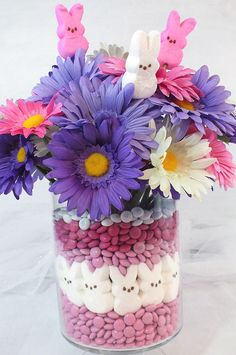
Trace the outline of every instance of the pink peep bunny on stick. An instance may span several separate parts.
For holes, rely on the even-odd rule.
[[[159,54],[158,59],[160,66],[165,66],[168,70],[178,66],[181,62],[183,57],[183,50],[186,46],[187,42],[186,38],[189,33],[192,32],[196,25],[196,20],[193,18],[189,18],[181,22],[180,17],[177,11],[172,11],[169,16],[166,28],[161,35],[161,46]]]
[[[58,22],[58,26],[57,33],[59,38],[58,49],[60,55],[64,58],[70,57],[74,55],[78,49],[82,48],[85,51],[87,51],[89,45],[87,40],[84,36],[85,29],[81,22],[83,14],[83,6],[80,4],[75,4],[69,11],[62,5],[56,6],[56,15]]]

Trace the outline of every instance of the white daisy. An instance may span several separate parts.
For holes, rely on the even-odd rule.
[[[141,179],[145,180],[149,180],[149,184],[152,190],[159,188],[163,193],[165,197],[171,197],[171,186],[180,194],[183,190],[188,194],[198,198],[200,198],[201,193],[206,193],[208,188],[211,188],[212,184],[211,176],[206,169],[215,162],[215,159],[205,157],[210,153],[211,149],[207,140],[202,138],[202,134],[198,132],[188,136],[178,142],[173,142],[171,136],[167,137],[167,132],[165,127],[162,127],[157,134],[155,138],[158,144],[158,149],[151,153],[150,157],[153,168],[145,170]]]

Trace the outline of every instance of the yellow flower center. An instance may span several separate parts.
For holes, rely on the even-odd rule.
[[[185,100],[181,100],[183,101],[176,99],[173,101],[179,106],[182,108],[183,108],[190,111],[194,111],[195,109],[194,105],[192,103]]]
[[[86,172],[89,176],[98,177],[105,175],[108,172],[109,168],[109,161],[107,158],[107,157],[100,153],[92,153],[85,161],[85,168]]]
[[[24,148],[22,147],[21,147],[18,152],[17,155],[17,160],[19,163],[23,163],[25,160],[26,156],[26,152]]]
[[[28,129],[40,126],[41,124],[45,119],[42,115],[38,114],[33,116],[32,116],[27,119],[23,122],[23,127]]]
[[[167,151],[166,154],[166,156],[163,162],[163,166],[166,171],[170,171],[172,172],[176,170],[178,165],[178,162],[176,157],[174,153],[170,151]]]

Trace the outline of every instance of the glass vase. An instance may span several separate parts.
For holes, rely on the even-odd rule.
[[[153,199],[152,203],[143,205],[140,201],[136,202],[136,206],[119,213],[114,213],[108,218],[102,218],[98,221],[90,221],[88,212],[79,218],[75,211],[68,212],[65,206],[58,204],[55,197],[54,215],[56,258],[56,272],[61,331],[65,338],[80,348],[101,353],[145,351],[157,347],[170,340],[180,331],[182,322],[182,305],[181,300],[179,246],[178,233],[178,214],[175,201],[158,196]]]

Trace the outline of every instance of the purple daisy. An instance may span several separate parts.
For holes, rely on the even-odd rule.
[[[6,195],[13,191],[14,196],[18,199],[21,194],[23,189],[30,195],[32,195],[33,185],[39,176],[39,174],[36,169],[36,165],[39,161],[39,159],[34,157],[33,153],[34,149],[33,145],[22,136],[13,136],[6,134],[8,135],[0,135],[0,194],[4,194]]]
[[[53,97],[65,89],[69,89],[69,84],[72,80],[75,83],[79,83],[79,81],[82,76],[86,76],[90,79],[99,74],[99,69],[98,65],[102,63],[102,55],[98,56],[93,60],[85,60],[85,52],[82,50],[78,50],[74,57],[69,57],[64,60],[60,57],[57,58],[57,65],[53,66],[51,71],[48,76],[43,77],[40,79],[40,83],[36,85],[32,91],[32,97],[29,99],[32,101],[42,101],[45,103],[49,103],[52,98]]]
[[[202,95],[199,101],[191,102],[177,100],[173,97],[169,99],[160,94],[150,98],[151,103],[160,111],[155,111],[155,118],[160,118],[166,115],[170,116],[172,124],[177,128],[177,134],[178,138],[182,138],[185,136],[190,125],[194,123],[196,127],[201,133],[205,134],[205,127],[207,127],[219,135],[225,135],[230,137],[234,134],[236,123],[236,121],[232,114],[234,107],[224,101],[230,96],[230,92],[223,87],[218,85],[220,80],[219,76],[216,75],[209,77],[209,71],[207,66],[203,66],[193,75],[192,82],[201,91]]]
[[[142,175],[141,169],[143,164],[141,160],[134,152],[131,146],[132,134],[126,131],[115,118],[112,125],[105,119],[98,128],[89,123],[84,124],[81,130],[75,130],[61,129],[58,133],[54,134],[49,148],[52,154],[52,158],[47,159],[43,162],[53,170],[46,176],[58,180],[52,184],[50,190],[56,194],[60,194],[59,202],[62,203],[66,201],[68,210],[76,209],[79,216],[88,210],[92,220],[98,219],[101,215],[108,216],[111,214],[111,205],[119,210],[123,210],[123,205],[122,200],[130,201],[132,195],[130,190],[137,190],[140,186],[137,179]]]
[[[122,89],[122,85],[121,80],[115,84],[112,83],[112,78],[108,78],[103,81],[96,77],[91,80],[86,77],[82,77],[78,86],[73,81],[70,85],[70,90],[71,94],[69,98],[59,97],[63,105],[62,110],[64,113],[65,117],[53,117],[52,120],[58,126],[71,129],[80,127],[86,122],[95,123],[98,127],[104,118],[111,121],[116,117],[128,133],[133,133],[133,138],[131,144],[138,155],[145,159],[149,159],[151,149],[154,149],[158,146],[152,137],[153,129],[149,127],[149,123],[153,117],[149,110],[153,107],[148,100],[133,100],[134,87],[132,83]]]

